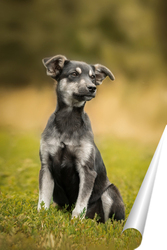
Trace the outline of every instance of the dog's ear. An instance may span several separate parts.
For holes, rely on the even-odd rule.
[[[111,80],[112,80],[116,79],[115,78],[113,74],[108,68],[104,66],[99,64],[95,64],[94,66],[93,64],[94,71],[95,69],[96,81],[96,85],[98,85],[102,84],[102,82],[108,75]]]
[[[60,74],[62,69],[64,66],[64,64],[67,59],[65,56],[61,55],[59,55],[52,57],[48,58],[44,58],[42,61],[47,70],[47,75],[52,77],[52,78],[56,79],[59,74]]]

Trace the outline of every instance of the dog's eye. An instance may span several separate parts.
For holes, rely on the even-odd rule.
[[[70,74],[73,78],[74,77],[78,76],[78,73],[77,72],[73,72]]]
[[[91,75],[90,78],[94,80],[95,79],[95,75]]]

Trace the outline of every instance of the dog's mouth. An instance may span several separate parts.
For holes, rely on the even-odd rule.
[[[95,97],[96,93],[82,94],[75,93],[74,92],[73,97],[79,101],[88,101]]]

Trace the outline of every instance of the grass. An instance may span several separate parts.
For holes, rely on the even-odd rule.
[[[38,153],[40,136],[34,133],[12,132],[1,129],[0,132],[0,249],[4,250],[19,249],[25,250],[44,249],[135,249],[141,242],[141,234],[135,230],[127,230],[122,234],[123,227],[125,222],[118,222],[109,220],[104,224],[97,223],[96,217],[93,221],[89,219],[81,220],[77,219],[71,220],[71,213],[65,209],[60,209],[52,204],[49,210],[42,209],[40,213],[37,212],[38,190],[38,176],[40,165]],[[152,157],[154,150],[153,146],[149,147],[141,144],[139,145],[135,142],[124,141],[113,138],[106,138],[98,137],[96,142],[102,154],[107,170],[110,181],[117,185],[120,190],[126,206],[126,218],[127,218],[139,189]]]

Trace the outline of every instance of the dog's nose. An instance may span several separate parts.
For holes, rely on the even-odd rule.
[[[94,86],[88,86],[88,88],[89,92],[94,93],[96,91],[96,87]]]

